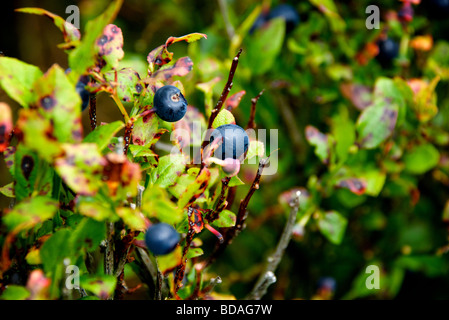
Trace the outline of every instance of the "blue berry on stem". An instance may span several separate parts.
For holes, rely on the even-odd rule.
[[[226,158],[230,158],[237,159],[247,152],[249,144],[249,139],[247,134],[244,129],[237,125],[231,124],[228,124],[217,127],[212,133],[210,139],[210,144],[216,139],[222,139],[221,145],[216,149],[214,153],[215,157],[223,160]]]
[[[169,122],[174,122],[178,121],[183,118],[187,110],[187,102],[185,98],[177,87],[171,85],[167,85],[158,89],[155,94],[154,99],[154,109],[157,115],[163,120]]]
[[[376,58],[381,64],[381,65],[386,66],[390,65],[393,59],[397,57],[399,53],[399,44],[393,40],[389,38],[388,38],[384,40],[379,40],[377,43],[379,50],[379,52]]]
[[[158,223],[150,226],[146,232],[145,237],[145,242],[148,249],[155,255],[164,255],[169,253],[173,251],[180,240],[180,236],[178,232],[170,225],[166,223]]]
[[[272,9],[269,14],[268,17],[269,20],[279,17],[283,18],[285,20],[286,24],[286,32],[288,33],[292,31],[299,23],[300,22],[300,18],[296,10],[291,5],[285,4],[281,4]]]

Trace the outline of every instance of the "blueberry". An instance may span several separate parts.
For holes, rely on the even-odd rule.
[[[326,289],[330,291],[335,292],[337,284],[336,281],[333,277],[323,277],[319,279],[318,283],[318,287],[321,289]]]
[[[222,139],[222,144],[215,151],[215,157],[220,158],[223,160],[226,158],[231,158],[235,159],[240,158],[241,155],[247,152],[249,143],[249,139],[247,133],[240,126],[232,124],[228,124],[217,127],[212,133],[210,139],[210,144],[216,139]]]
[[[412,5],[409,3],[404,3],[404,5],[398,12],[398,17],[401,21],[408,22],[412,21],[413,20],[414,12]]]
[[[76,90],[77,92],[81,98],[82,102],[82,110],[84,111],[87,107],[89,103],[89,99],[90,93],[85,89],[86,83],[83,82],[83,80],[80,80],[76,85]]]
[[[156,113],[162,120],[170,122],[174,122],[178,121],[183,118],[187,110],[187,102],[181,92],[177,87],[170,85],[166,85],[157,90],[154,97],[154,108]]]
[[[388,38],[384,40],[379,40],[377,43],[379,50],[379,52],[376,58],[380,63],[381,65],[386,66],[390,65],[393,59],[397,57],[399,53],[399,44],[393,40],[389,38]]]
[[[286,32],[288,33],[292,31],[299,23],[300,22],[300,18],[297,12],[291,5],[285,4],[281,4],[272,9],[269,14],[268,17],[269,20],[279,17],[283,18],[285,20],[286,24]]]
[[[158,223],[150,226],[146,232],[145,237],[145,242],[148,249],[155,255],[164,255],[169,253],[173,251],[180,240],[180,236],[178,232],[170,225],[165,223]]]

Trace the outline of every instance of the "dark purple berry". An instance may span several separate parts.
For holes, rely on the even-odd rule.
[[[378,56],[377,54],[376,58],[382,66],[388,66],[391,64],[392,60],[396,58],[398,56],[399,52],[399,44],[393,40],[389,38],[388,38],[384,40],[379,40],[377,43],[379,51]]]
[[[296,10],[291,5],[285,4],[281,4],[272,9],[269,14],[268,17],[269,20],[280,17],[284,19],[286,23],[286,32],[288,33],[292,31],[299,23],[300,22],[300,18]]]
[[[145,237],[145,242],[148,249],[155,255],[164,255],[169,253],[173,251],[180,240],[180,236],[178,232],[170,225],[166,223],[158,223],[150,226],[146,232]]]
[[[80,97],[81,97],[82,103],[82,110],[84,111],[87,107],[89,103],[90,92],[85,89],[86,83],[85,83],[81,80],[77,82],[76,89],[76,90]]]
[[[154,108],[157,115],[163,120],[169,122],[174,122],[178,121],[183,118],[187,110],[187,102],[181,92],[177,87],[170,85],[166,85],[157,90],[154,97]]]
[[[237,125],[231,124],[228,124],[217,127],[212,133],[210,139],[210,144],[216,139],[222,139],[221,145],[215,151],[214,155],[218,158],[223,160],[226,158],[230,158],[237,159],[247,152],[249,144],[249,139],[247,134],[244,129]]]

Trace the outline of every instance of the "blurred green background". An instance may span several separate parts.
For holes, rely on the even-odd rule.
[[[337,284],[333,298],[422,299],[449,299],[448,260],[444,247],[448,243],[447,227],[441,219],[449,196],[447,168],[449,114],[448,80],[443,78],[436,89],[439,112],[436,117],[423,125],[411,119],[394,137],[398,148],[405,151],[426,134],[437,132],[440,142],[427,139],[438,148],[440,159],[438,165],[421,174],[403,174],[401,170],[386,169],[382,159],[390,157],[384,146],[371,150],[362,150],[348,160],[347,166],[381,168],[379,172],[386,172],[386,180],[377,196],[357,196],[344,189],[333,191],[324,183],[329,175],[328,167],[320,162],[305,136],[306,125],[312,125],[322,132],[355,134],[335,129],[340,122],[352,129],[360,111],[341,93],[341,83],[356,83],[372,88],[379,76],[432,79],[436,72],[426,64],[432,53],[418,53],[405,49],[402,62],[385,69],[374,58],[361,66],[356,56],[388,26],[387,33],[398,41],[407,36],[432,34],[434,43],[449,41],[449,17],[439,17],[428,0],[415,7],[415,18],[405,33],[399,23],[388,23],[388,15],[394,14],[403,6],[401,1],[334,1],[339,15],[327,17],[312,1],[289,1],[301,17],[299,26],[290,33],[272,31],[271,38],[258,33],[244,34],[238,46],[232,45],[218,1],[174,1],[126,0],[115,22],[123,30],[125,58],[121,65],[134,67],[143,75],[146,69],[146,56],[154,48],[164,43],[169,36],[179,36],[193,32],[204,32],[209,38],[193,44],[177,44],[171,47],[176,59],[188,54],[194,62],[193,74],[182,80],[188,94],[188,102],[204,111],[204,95],[194,86],[220,75],[221,79],[214,89],[214,104],[227,78],[230,61],[240,47],[244,49],[231,94],[245,89],[246,93],[235,113],[238,124],[244,126],[249,118],[250,100],[263,89],[267,90],[258,102],[256,118],[257,128],[279,129],[279,167],[276,175],[263,177],[261,186],[250,202],[247,227],[209,271],[225,280],[216,290],[242,298],[250,291],[267,256],[274,248],[285,223],[288,210],[279,200],[280,194],[296,187],[306,187],[322,210],[338,210],[349,222],[340,245],[329,242],[317,229],[318,213],[314,213],[305,228],[294,237],[276,273],[278,280],[269,290],[266,299],[309,299],[317,296],[319,278],[332,276]],[[81,14],[81,33],[86,22],[102,12],[110,1],[26,1],[19,1],[3,1],[0,5],[0,50],[4,55],[17,58],[46,70],[55,63],[67,68],[67,55],[55,46],[63,41],[60,32],[47,18],[13,12],[16,7],[40,7],[64,17],[66,6],[78,4]],[[225,2],[230,26],[239,32],[239,28],[256,8],[270,5],[269,1],[234,0]],[[98,98],[97,121],[111,122],[122,117],[111,99],[102,93]],[[375,264],[381,267],[381,290],[369,292],[364,288],[365,266]],[[368,30],[365,26],[365,8],[370,4],[379,5],[382,30]],[[239,174],[248,186],[258,167],[246,165]],[[9,184],[11,177],[0,159],[0,185]],[[16,120],[18,106],[0,90],[0,101],[6,101],[14,108]],[[202,233],[205,249],[214,242],[211,234]],[[237,194],[234,211],[248,187],[240,187]],[[0,208],[7,208],[10,200],[0,194]],[[86,132],[90,132],[88,114],[84,112],[83,121]],[[264,44],[270,46],[273,52],[260,50]],[[272,0],[271,7],[284,2]],[[329,5],[333,1],[323,1],[323,6]]]

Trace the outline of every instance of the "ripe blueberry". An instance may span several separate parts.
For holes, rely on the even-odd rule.
[[[177,87],[170,85],[166,85],[157,90],[154,97],[154,108],[156,113],[162,120],[170,122],[174,122],[178,121],[183,118],[187,110],[187,102],[185,98]]]
[[[164,255],[169,253],[173,251],[180,240],[180,236],[178,232],[170,225],[166,223],[158,223],[150,226],[146,232],[145,237],[145,242],[148,249],[155,255]]]
[[[299,23],[300,22],[300,18],[297,12],[291,5],[285,4],[281,4],[271,10],[268,16],[269,21],[270,20],[275,18],[280,17],[284,19],[286,23],[286,32],[288,33],[292,31]]]
[[[398,19],[404,22],[409,22],[413,20],[414,12],[412,5],[410,3],[406,2],[403,6],[398,12]]]
[[[235,159],[240,158],[241,155],[247,152],[249,143],[249,139],[247,133],[240,126],[232,124],[228,124],[217,127],[212,133],[210,139],[210,144],[216,139],[222,139],[221,147],[219,146],[215,151],[215,157],[220,158],[223,160],[226,158],[231,158]]]
[[[379,62],[381,65],[386,66],[390,65],[393,59],[397,57],[399,52],[399,44],[393,40],[389,38],[388,38],[384,40],[379,40],[377,43],[379,50],[379,52],[376,58]]]

